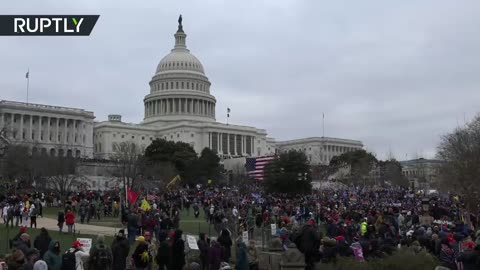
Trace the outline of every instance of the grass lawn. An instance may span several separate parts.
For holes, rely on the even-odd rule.
[[[198,236],[200,232],[206,233],[209,235],[217,236],[213,226],[207,223],[204,216],[203,209],[200,210],[200,214],[198,218],[194,217],[192,208],[188,216],[185,210],[181,212],[180,223],[180,227],[184,232],[184,234],[190,234]],[[89,225],[95,225],[100,226],[121,228],[122,226],[120,221],[120,217],[116,218],[110,217],[105,217],[104,218],[102,214],[100,221],[93,219],[90,221]],[[47,207],[43,208],[43,216],[45,217],[56,219],[58,212],[63,210],[63,208],[58,208]],[[79,216],[76,220],[79,221]]]
[[[60,241],[60,246],[63,253],[65,251],[72,246],[71,245],[76,238],[92,238],[93,242],[92,244],[94,245],[97,237],[96,235],[76,234],[68,234],[60,233],[57,231],[48,231],[52,239]],[[5,254],[10,251],[9,246],[9,239],[12,239],[19,231],[19,227],[9,228],[7,229],[3,223],[0,227],[0,254]],[[40,233],[40,229],[32,229],[28,228],[27,231],[31,238],[32,246],[33,248],[33,242],[36,236]],[[113,239],[112,237],[106,236],[105,239],[107,244],[110,245]]]

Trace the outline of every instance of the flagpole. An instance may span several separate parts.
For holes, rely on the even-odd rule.
[[[27,73],[27,74],[26,78],[27,76],[27,87],[26,91],[27,90],[26,102],[28,105],[29,101],[29,67]]]
[[[322,137],[324,137],[325,133],[324,131],[326,130],[323,128],[325,128],[324,123],[325,122],[324,119],[324,113],[322,113]]]

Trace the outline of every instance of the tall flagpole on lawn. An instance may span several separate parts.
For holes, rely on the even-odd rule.
[[[29,101],[29,67],[26,74],[27,83],[26,90],[27,91],[26,98],[26,102],[28,105]]]

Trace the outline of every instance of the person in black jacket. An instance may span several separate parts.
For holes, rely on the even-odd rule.
[[[314,221],[310,220],[307,225],[303,227],[301,232],[297,238],[294,241],[300,251],[304,254],[305,258],[306,269],[308,270],[314,268],[315,258],[317,255],[320,244],[320,238],[314,227]]]
[[[476,246],[473,250],[473,242],[472,245],[468,249],[463,252],[461,252],[457,258],[457,261],[462,262],[463,262],[463,269],[466,270],[475,270],[480,269],[480,245],[476,245]]]
[[[223,229],[220,236],[217,240],[217,241],[224,249],[224,256],[223,261],[228,262],[229,262],[231,255],[231,247],[233,244],[230,234],[228,230],[224,229],[224,231]]]
[[[171,249],[168,242],[167,235],[165,231],[161,231],[159,235],[159,246],[155,259],[159,270],[168,270],[170,265],[170,261]]]
[[[208,238],[205,233],[200,233],[199,235],[199,239],[197,243],[200,253],[200,260],[201,262],[202,270],[208,269],[208,253],[209,249]]]
[[[172,248],[171,269],[172,270],[182,270],[185,264],[185,255],[184,251],[185,247],[184,241],[182,238],[182,230],[178,229],[175,232],[174,240]]]
[[[113,241],[112,246],[113,265],[112,269],[119,270],[125,270],[126,268],[126,259],[128,256],[130,250],[130,246],[128,241],[126,237],[125,236],[124,231],[125,230],[121,229]]]
[[[35,238],[34,243],[34,248],[36,248],[40,253],[40,258],[43,258],[44,254],[48,251],[49,245],[52,239],[51,238],[48,233],[48,232],[45,228],[41,228],[40,230],[40,234]]]

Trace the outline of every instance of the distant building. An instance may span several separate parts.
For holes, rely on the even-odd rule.
[[[333,157],[347,152],[351,152],[356,150],[363,149],[363,145],[361,141],[326,137],[313,137],[309,138],[305,138],[285,141],[280,141],[269,147],[275,147],[276,152],[282,152],[292,150],[301,151],[305,153],[311,165],[328,165]]]
[[[408,160],[404,161],[399,161],[402,166],[402,174],[410,180],[410,182],[414,182],[416,186],[418,185],[435,183],[438,177],[439,173],[439,166],[444,162],[440,160],[419,158],[419,159]]]

